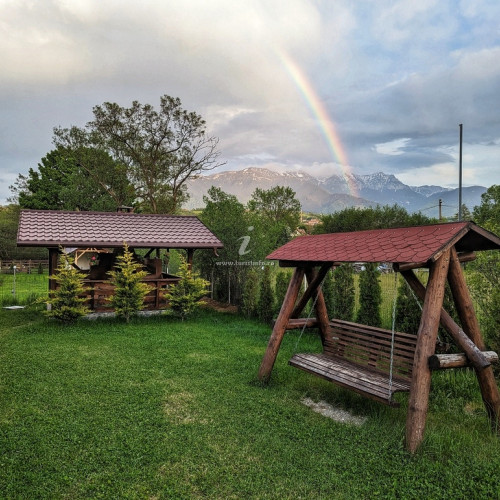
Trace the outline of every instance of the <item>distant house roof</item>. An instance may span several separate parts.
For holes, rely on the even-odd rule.
[[[316,263],[329,262],[371,262],[416,263],[436,260],[443,251],[455,244],[457,251],[470,251],[500,249],[500,238],[471,222],[459,222],[433,225],[339,233],[323,234],[299,237],[287,243],[270,254],[267,259],[278,260],[283,263],[306,262]]]
[[[115,212],[90,212],[21,210],[17,240],[17,246],[70,247],[121,247],[125,241],[130,247],[145,248],[223,248],[221,241],[195,216],[180,216]]]

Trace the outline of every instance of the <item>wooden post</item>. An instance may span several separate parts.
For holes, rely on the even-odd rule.
[[[258,378],[264,382],[268,382],[286,329],[287,324],[293,310],[300,288],[304,275],[305,270],[301,267],[297,267],[294,272],[291,279],[277,319],[274,326],[271,336],[258,373]]]
[[[49,292],[50,292],[56,289],[56,281],[51,278],[55,273],[58,263],[58,258],[59,250],[56,248],[49,248]]]
[[[452,337],[460,348],[463,349],[473,365],[480,371],[490,365],[489,361],[484,357],[481,351],[446,311],[442,308],[440,315],[441,324]],[[400,272],[415,293],[422,301],[425,296],[425,287],[411,270]]]
[[[310,288],[314,282],[316,283],[316,287],[311,296],[311,298],[314,302],[315,313],[318,323],[322,344],[324,344],[326,340],[330,340],[328,313],[323,293],[321,288],[318,288],[329,269],[329,265],[324,265],[317,274],[311,269],[306,270],[306,278]],[[324,272],[325,267],[326,271]]]
[[[465,332],[479,349],[484,350],[485,346],[480,330],[479,325],[460,264],[456,253],[453,248],[451,255],[450,267],[448,277],[453,297],[460,319],[462,325]],[[481,370],[476,369],[476,373],[478,380],[482,396],[490,422],[492,429],[500,435],[500,395],[491,366]]]
[[[434,353],[442,306],[445,290],[445,286],[449,263],[449,251],[445,251],[438,260],[431,265],[428,285],[426,291],[420,324],[417,336],[417,341],[413,366],[407,417],[406,422],[406,448],[410,453],[414,453],[422,441],[424,432],[428,408],[428,402],[431,379],[431,371],[428,365],[428,358]]]
[[[187,251],[187,261],[188,267],[191,271],[193,262],[194,249],[192,248],[188,248]]]
[[[314,274],[312,268],[309,268],[306,273],[306,277],[308,284],[308,286],[306,290],[299,300],[293,311],[291,315],[292,318],[297,318],[301,314],[307,303],[312,297],[315,297],[315,292],[319,286],[322,282],[329,269],[331,268],[331,264],[323,264],[318,273]]]

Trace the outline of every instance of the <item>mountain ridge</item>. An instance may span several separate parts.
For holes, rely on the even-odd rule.
[[[333,212],[352,207],[366,208],[381,205],[398,205],[404,207],[410,213],[422,211],[428,216],[437,218],[439,214],[439,199],[441,199],[442,217],[453,217],[458,211],[458,189],[448,188],[433,185],[411,186],[405,184],[393,175],[380,172],[365,175],[353,174],[339,175],[335,174],[326,178],[317,178],[304,171],[292,171],[278,172],[260,167],[249,167],[242,170],[231,170],[198,176],[186,182],[190,198],[186,204],[189,209],[204,207],[203,197],[211,186],[215,186],[230,194],[234,195],[243,203],[247,203],[256,188],[267,189],[280,185],[289,187],[295,191],[297,199],[301,202],[304,211],[320,214]],[[470,186],[462,189],[462,201],[470,210],[481,202],[481,196],[487,189],[482,186]]]

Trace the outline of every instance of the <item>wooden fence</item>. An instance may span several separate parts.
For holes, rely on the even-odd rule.
[[[109,300],[114,292],[114,286],[108,282],[100,280],[84,280],[87,291],[85,296],[87,305],[91,310],[98,311],[112,311]],[[144,304],[143,309],[149,310],[160,309],[166,307],[166,300],[165,295],[169,287],[178,282],[180,278],[174,277],[164,278],[146,279],[142,281],[155,288],[147,294],[144,300]]]
[[[16,272],[36,273],[41,265],[44,270],[48,270],[49,266],[49,259],[0,259],[0,272],[7,272],[12,271],[13,267],[16,266]]]

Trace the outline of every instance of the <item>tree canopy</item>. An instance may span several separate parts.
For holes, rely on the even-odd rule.
[[[296,230],[300,222],[301,214],[301,204],[295,197],[296,193],[289,187],[276,186],[267,190],[256,188],[251,197],[247,205],[250,215],[252,221],[251,225],[255,228],[254,235],[254,239],[260,239],[258,245],[262,250],[263,256],[290,240],[291,236]]]
[[[473,218],[477,223],[494,232],[500,233],[500,185],[493,185],[488,188],[486,192],[481,195],[481,204],[473,209]]]
[[[11,189],[21,208],[49,210],[77,210],[114,211],[119,206],[132,204],[135,196],[133,187],[128,180],[126,169],[119,163],[114,160],[104,151],[88,147],[68,148],[60,146],[43,157],[38,165],[38,169],[30,168],[26,176],[20,174]]]
[[[360,209],[353,207],[331,214],[321,216],[321,223],[316,227],[315,232],[320,233],[349,232],[362,230],[377,229],[396,227],[402,227],[437,223],[437,219],[432,219],[420,213],[409,214],[404,208],[397,205],[389,206],[378,206],[374,208],[366,208]]]
[[[257,189],[246,207],[233,195],[226,193],[219,188],[212,186],[204,198],[205,206],[200,218],[217,236],[224,244],[224,248],[216,255],[205,254],[197,258],[204,275],[212,281],[217,299],[238,301],[242,291],[242,286],[248,271],[251,267],[262,267],[261,263],[270,252],[290,239],[300,220],[300,204],[295,198],[295,192],[289,188],[275,187],[268,190]]]
[[[276,186],[267,190],[256,188],[248,205],[249,210],[259,213],[264,217],[270,221],[281,224],[286,227],[291,231],[294,231],[300,223],[301,207],[300,203],[295,197],[296,193],[289,187],[280,186]]]
[[[57,146],[77,150],[83,147],[91,147],[107,153],[117,162],[126,167],[127,175],[133,185],[136,197],[143,211],[154,213],[175,213],[187,198],[186,181],[193,176],[221,165],[219,161],[218,138],[207,136],[205,122],[199,114],[183,110],[180,99],[165,95],[160,98],[160,110],[156,110],[149,104],[142,104],[135,100],[129,108],[123,107],[116,103],[107,102],[93,108],[94,119],[84,127],[54,128],[54,141]]]
[[[0,206],[0,259],[12,259],[16,258],[40,259],[47,258],[47,250],[43,248],[16,247],[16,238],[18,227],[20,209],[19,205],[11,204],[6,206]]]

